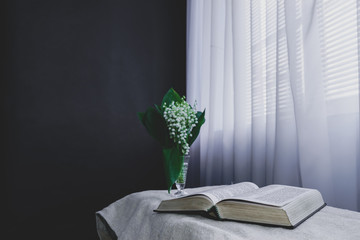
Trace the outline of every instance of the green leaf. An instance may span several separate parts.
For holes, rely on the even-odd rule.
[[[154,104],[156,110],[162,115],[163,115],[163,111],[164,112],[161,106],[159,106],[156,104]]]
[[[202,112],[198,111],[196,114],[196,116],[198,120],[198,124],[193,128],[191,134],[193,135],[189,138],[188,143],[190,147],[192,144],[196,139],[199,134],[201,126],[205,123],[205,110]]]
[[[183,165],[184,157],[176,146],[175,146],[171,148],[163,148],[162,152],[163,152],[164,161],[165,173],[168,190],[169,194],[171,189],[177,178],[178,178]]]
[[[179,104],[182,100],[183,102],[183,100],[177,92],[172,88],[171,88],[165,95],[163,98],[161,105],[162,106],[163,106],[165,102],[168,107],[173,101],[175,102],[179,102]]]
[[[137,115],[140,121],[143,122],[143,120],[145,113],[139,112],[138,111]]]
[[[138,113],[138,116],[142,123],[145,127],[150,135],[154,138],[160,143],[162,147],[168,148],[173,146],[174,142],[170,139],[170,135],[165,121],[162,115],[156,110],[152,108],[148,108],[146,112],[144,113]]]

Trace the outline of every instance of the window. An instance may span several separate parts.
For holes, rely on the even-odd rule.
[[[358,111],[359,78],[358,70],[358,35],[357,30],[358,26],[357,13],[357,5],[356,0],[339,1],[335,0],[323,0],[317,7],[319,16],[320,26],[322,65],[322,73],[324,84],[325,97],[330,106],[330,114],[335,114]]]

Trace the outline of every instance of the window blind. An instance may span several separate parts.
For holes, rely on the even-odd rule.
[[[322,72],[324,84],[325,95],[327,101],[346,101],[347,98],[358,96],[359,92],[358,60],[357,11],[357,7],[356,0],[339,1],[337,0],[324,0],[318,3],[317,9],[320,21],[321,46],[322,62]]]

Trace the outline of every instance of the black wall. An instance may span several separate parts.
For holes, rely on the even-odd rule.
[[[19,239],[25,236],[29,239],[97,239],[95,220],[95,212],[124,196],[135,191],[154,189],[166,189],[162,166],[160,146],[148,134],[137,118],[136,113],[160,102],[162,97],[170,87],[174,87],[181,95],[185,95],[185,56],[186,0],[119,0],[107,1],[95,0],[79,1],[13,0],[6,4],[8,43],[5,48],[7,67],[2,83],[4,110],[3,136],[5,140],[2,163],[5,171],[7,222],[7,233],[12,235],[10,239]]]

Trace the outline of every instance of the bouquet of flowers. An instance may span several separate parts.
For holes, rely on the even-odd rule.
[[[184,155],[187,155],[192,144],[196,139],[205,120],[205,110],[202,112],[196,110],[196,101],[193,107],[185,101],[185,97],[180,97],[178,93],[173,89],[171,88],[165,95],[160,106],[154,105],[155,108],[148,108],[146,112],[142,113],[143,112],[138,113],[138,117],[149,133],[153,137],[161,144],[164,159],[165,173],[168,190],[169,193],[172,186],[178,177],[182,168],[184,159]]]

